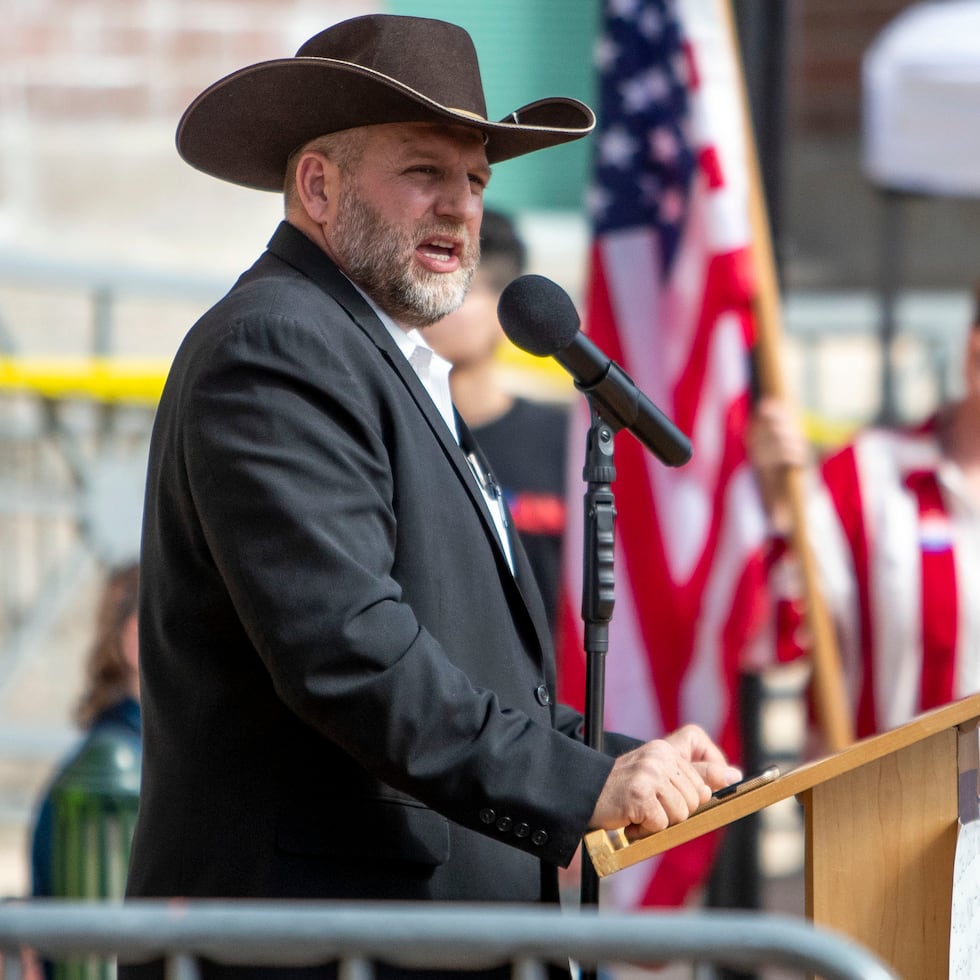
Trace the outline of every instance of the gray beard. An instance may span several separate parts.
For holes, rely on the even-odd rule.
[[[414,268],[413,257],[417,241],[400,228],[390,225],[351,187],[346,190],[339,206],[332,238],[335,253],[344,272],[390,316],[401,325],[416,328],[428,327],[461,306],[472,280],[479,258],[479,246],[468,245],[462,260],[464,265],[457,272],[440,274]],[[431,231],[460,236],[461,230],[458,225],[446,224]]]

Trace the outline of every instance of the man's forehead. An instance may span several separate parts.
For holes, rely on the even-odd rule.
[[[476,148],[482,148],[484,144],[484,135],[480,130],[466,126],[425,122],[404,122],[379,124],[365,127],[367,136],[370,141],[382,141],[391,145],[418,150],[448,145]]]

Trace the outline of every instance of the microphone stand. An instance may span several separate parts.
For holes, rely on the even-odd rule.
[[[585,743],[599,751],[603,749],[605,666],[605,656],[608,649],[609,624],[614,607],[614,548],[615,500],[610,484],[615,480],[614,451],[615,430],[601,418],[590,398],[591,423],[586,442],[586,458],[583,474],[587,487],[584,499],[584,529],[582,607],[586,663]],[[599,879],[583,848],[581,867],[581,908],[597,907],[599,902]],[[582,970],[583,980],[596,977],[595,971]]]

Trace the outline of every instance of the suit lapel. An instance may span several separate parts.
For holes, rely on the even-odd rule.
[[[346,309],[356,326],[366,334],[398,377],[415,403],[459,478],[465,485],[487,528],[496,541],[495,529],[465,457],[418,376],[364,297],[321,250],[294,227],[283,221],[269,244],[269,250],[311,279]],[[502,552],[498,541],[495,546]]]
[[[513,525],[508,514],[508,530],[515,569],[511,572],[485,499],[466,458],[466,452],[474,451],[487,471],[489,467],[473,437],[457,413],[456,418],[465,452],[456,441],[419,378],[367,301],[322,250],[292,225],[282,222],[268,244],[269,251],[308,277],[346,309],[353,321],[369,338],[401,381],[464,487],[479,515],[495,555],[505,587],[510,588],[530,619],[542,650],[549,649],[550,643],[546,617],[542,602],[529,601],[538,593],[534,590],[523,590],[518,583],[531,582],[532,571],[517,536],[509,531]]]
[[[506,500],[502,499],[507,518],[507,531],[514,567],[512,575],[507,565],[508,578],[514,581],[528,610],[542,649],[548,649],[550,642],[550,630],[547,624],[547,615],[538,588],[528,588],[528,584],[534,584],[534,573],[520,539],[514,528],[514,522],[507,506]],[[484,473],[491,473],[492,469],[477,441],[457,411],[456,418],[462,451],[466,454],[473,453]],[[493,539],[506,566],[506,559],[500,546],[493,525]],[[486,511],[486,502],[479,490],[481,511]],[[492,526],[492,520],[487,513],[487,520]]]

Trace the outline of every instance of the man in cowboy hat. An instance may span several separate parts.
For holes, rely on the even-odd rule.
[[[178,128],[178,150],[195,168],[245,186],[285,193],[286,217],[256,263],[191,330],[177,355],[160,403],[151,448],[142,552],[141,650],[145,740],[142,797],[132,856],[129,895],[536,902],[557,898],[556,867],[568,863],[586,829],[634,824],[653,830],[682,818],[736,774],[701,730],[691,726],[652,744],[610,735],[606,756],[582,744],[580,716],[554,703],[555,674],[543,604],[483,460],[449,401],[446,364],[431,354],[420,331],[459,306],[478,260],[482,197],[493,163],[584,136],[595,124],[590,109],[571,99],[542,99],[495,123],[488,119],[473,44],[463,30],[433,19],[372,15],[337,24],[304,44],[295,57],[249,66],[211,85],[187,110]]]

